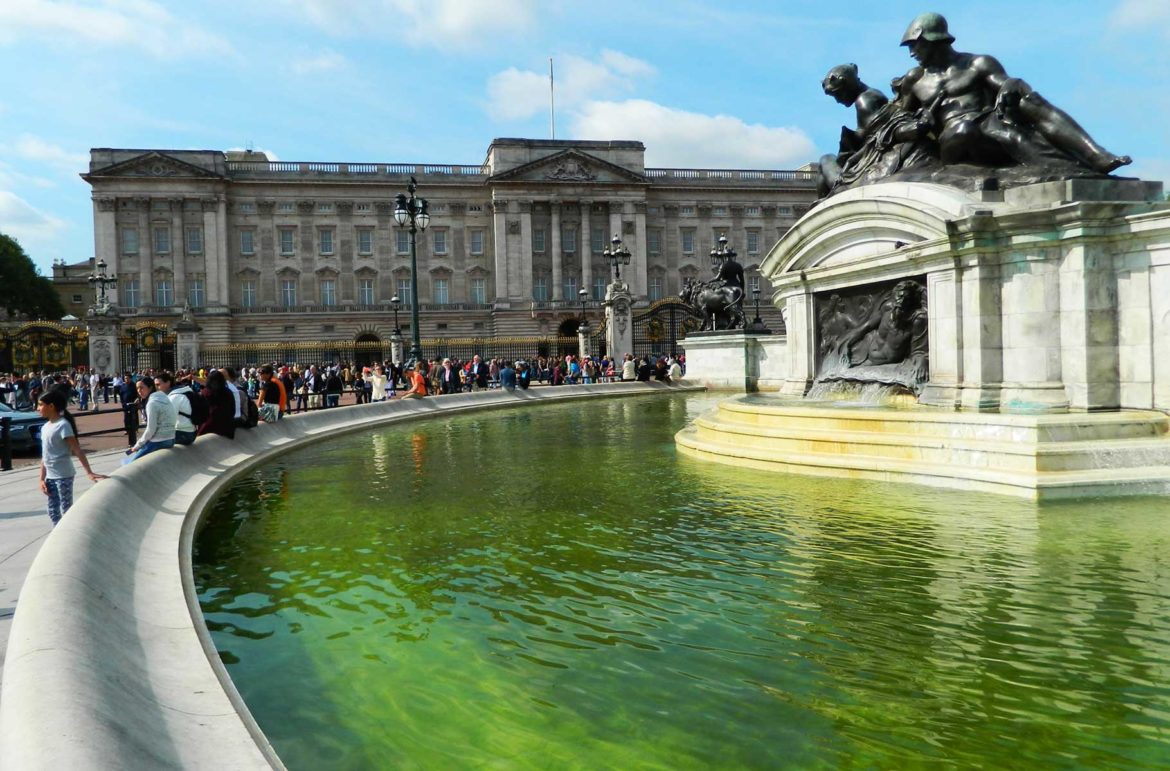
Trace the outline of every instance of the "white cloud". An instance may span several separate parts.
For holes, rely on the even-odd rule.
[[[9,191],[0,190],[0,229],[6,234],[23,242],[30,241],[36,242],[59,234],[65,227],[65,223],[61,220],[38,210],[16,194]]]
[[[94,2],[82,2],[78,0],[21,0],[0,3],[0,44],[31,37],[67,44],[78,41],[90,45],[121,49],[129,48],[143,51],[159,59],[172,59],[187,56],[219,56],[233,52],[224,38],[203,28],[189,19],[176,18],[162,5],[154,0],[98,0]]]
[[[648,76],[654,73],[654,68],[644,61],[613,51],[604,51],[600,63],[570,55],[554,58],[555,97],[557,109],[571,112],[594,99],[612,98],[635,89],[635,78]],[[548,72],[526,71],[510,68],[488,79],[488,112],[497,119],[524,119],[548,110],[549,100],[549,83]]]
[[[89,166],[89,154],[85,152],[71,152],[59,146],[46,141],[34,135],[28,134],[22,134],[8,150],[16,157],[50,166],[58,170],[74,174],[86,171]]]
[[[425,4],[413,0],[282,0],[284,7],[300,15],[309,23],[327,34],[335,36],[379,36],[387,34],[397,35],[411,44],[456,50],[460,47],[489,46],[502,36],[517,36],[525,33],[534,25],[537,0],[431,0]]]
[[[734,116],[701,114],[668,107],[650,101],[637,99],[620,102],[593,101],[583,104],[571,121],[571,133],[579,139],[637,139],[646,143],[646,165],[672,167],[762,168],[792,168],[816,158],[814,143],[800,129],[792,127],[770,127],[758,124],[749,124]]]
[[[1163,0],[1122,0],[1112,13],[1110,19],[1111,24],[1115,27],[1122,28],[1146,27],[1152,24],[1165,24],[1170,23],[1170,4]]]
[[[348,64],[346,57],[334,51],[328,49],[316,55],[293,60],[290,64],[290,69],[296,74],[301,75],[336,71],[345,68]]]

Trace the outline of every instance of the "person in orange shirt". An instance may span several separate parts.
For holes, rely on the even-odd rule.
[[[399,397],[404,399],[409,398],[414,399],[423,397],[427,395],[427,383],[425,375],[425,371],[426,365],[421,362],[417,364],[408,364],[406,368],[406,377],[410,388]]]

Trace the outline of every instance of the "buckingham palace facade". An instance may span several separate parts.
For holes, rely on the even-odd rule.
[[[421,336],[555,335],[574,328],[581,313],[579,290],[587,291],[586,316],[597,320],[612,269],[601,254],[616,233],[634,255],[623,276],[641,306],[677,293],[685,279],[710,276],[709,250],[726,233],[744,266],[749,289],[760,287],[765,320],[780,323],[757,267],[768,250],[816,198],[814,174],[807,170],[729,170],[645,168],[642,142],[495,139],[482,165],[272,162],[263,153],[178,150],[93,149],[86,180],[92,187],[96,255],[119,277],[113,301],[128,320],[175,322],[188,306],[208,343],[388,338],[394,328],[393,297],[401,298],[400,327],[409,330],[410,234],[393,221],[394,201],[413,175],[430,206],[430,226],[416,238]]]

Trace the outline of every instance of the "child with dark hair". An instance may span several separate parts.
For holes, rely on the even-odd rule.
[[[47,422],[41,429],[42,455],[40,471],[40,486],[43,493],[48,497],[47,508],[49,516],[54,526],[58,523],[63,515],[72,505],[75,470],[69,455],[75,455],[91,480],[95,482],[106,477],[95,473],[91,468],[87,456],[79,444],[75,419],[67,411],[68,397],[59,390],[51,389],[38,398],[37,411]]]

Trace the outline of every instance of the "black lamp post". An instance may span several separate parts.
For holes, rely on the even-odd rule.
[[[584,287],[578,291],[578,295],[581,307],[581,321],[579,327],[579,331],[584,331],[589,326],[586,317],[586,301],[588,296],[588,292]]]
[[[96,307],[100,308],[104,308],[108,306],[107,292],[107,287],[117,283],[117,279],[116,275],[106,275],[107,264],[104,259],[99,259],[96,264],[96,272],[88,277],[88,282],[96,288]]]
[[[409,222],[411,266],[411,295],[412,343],[410,355],[415,362],[421,360],[422,354],[419,321],[419,310],[417,280],[417,263],[416,232],[425,230],[429,224],[430,218],[426,199],[415,196],[418,181],[411,175],[407,194],[397,194],[394,218],[398,226],[406,226]]]
[[[390,301],[394,315],[394,335],[401,336],[398,314],[401,303],[400,298],[395,294]]]
[[[752,292],[754,300],[755,310],[755,315],[752,324],[754,327],[758,327],[762,325],[762,321],[759,312],[759,298],[761,293],[759,288],[753,288]]]
[[[631,262],[632,255],[628,248],[624,246],[619,235],[615,234],[611,240],[611,246],[602,252],[603,257],[608,260],[614,270],[614,278],[615,282],[620,280],[620,266],[624,265],[628,266]]]

